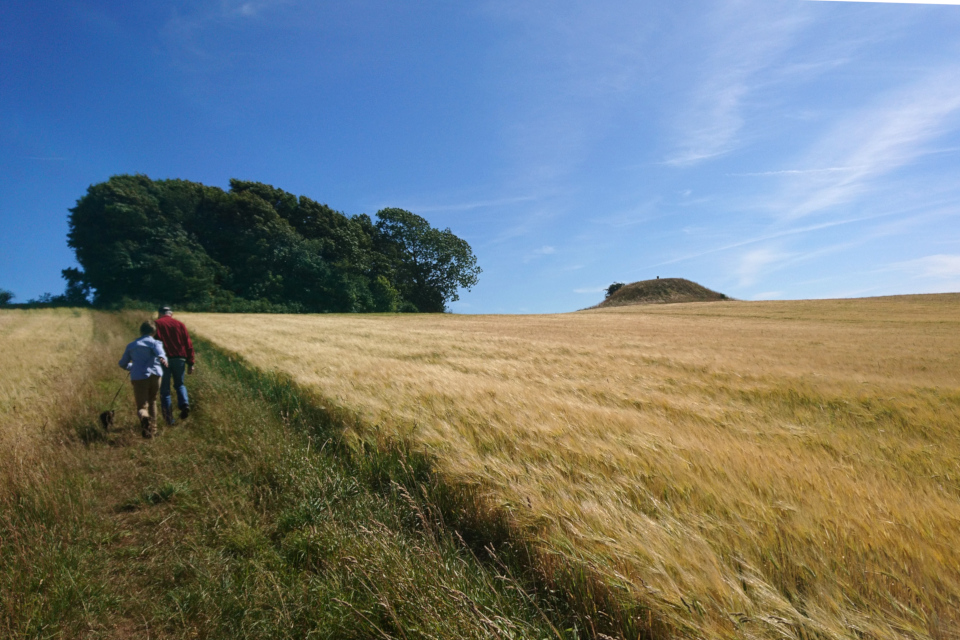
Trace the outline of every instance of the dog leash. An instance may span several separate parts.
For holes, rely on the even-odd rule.
[[[110,411],[114,410],[115,404],[120,393],[124,387],[126,383],[126,378],[121,384],[116,393],[110,406]],[[131,376],[129,370],[127,373],[127,377]]]

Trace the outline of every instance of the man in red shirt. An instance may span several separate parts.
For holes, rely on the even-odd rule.
[[[184,381],[184,370],[188,374],[193,374],[195,367],[195,355],[191,339],[185,325],[174,318],[170,306],[161,306],[158,311],[156,339],[162,342],[167,355],[168,366],[163,367],[163,374],[160,386],[161,405],[164,417],[168,424],[174,424],[170,386],[172,381],[176,394],[181,419],[186,419],[190,412],[189,398]]]

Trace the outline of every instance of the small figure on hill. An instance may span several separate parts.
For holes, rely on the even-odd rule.
[[[169,306],[163,306],[158,309],[157,330],[157,338],[163,343],[169,358],[169,365],[163,366],[163,375],[160,387],[161,406],[166,422],[171,425],[175,423],[172,406],[171,381],[177,397],[177,404],[180,411],[180,419],[185,419],[189,416],[190,408],[188,393],[184,381],[184,373],[193,374],[195,367],[195,354],[188,330],[182,322],[173,318],[173,312]]]
[[[153,337],[156,332],[156,324],[149,320],[143,322],[140,327],[140,338],[128,344],[118,364],[122,369],[130,371],[130,377],[133,388],[137,412],[144,438],[152,438],[156,431],[156,400],[164,368],[168,365],[162,343]]]

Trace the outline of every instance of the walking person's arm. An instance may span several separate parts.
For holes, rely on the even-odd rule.
[[[131,351],[129,345],[128,345],[124,352],[124,353],[118,364],[122,369],[127,370],[131,368],[132,364],[132,358]]]
[[[191,338],[190,337],[189,332],[184,325],[184,332],[186,339],[187,374],[193,374],[196,365],[195,362],[195,354]]]
[[[184,332],[186,336],[187,354],[187,362],[188,366],[187,373],[189,374],[193,374],[195,367],[195,354],[192,342],[188,331],[184,327]]]
[[[169,366],[166,355],[162,342],[158,341],[155,341],[154,344],[155,345],[154,349],[156,357],[157,357],[164,368]]]

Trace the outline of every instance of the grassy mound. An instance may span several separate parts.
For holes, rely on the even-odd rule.
[[[666,278],[635,282],[623,286],[594,308],[600,308],[633,305],[678,303],[689,302],[705,302],[729,300],[726,295],[707,288],[694,282],[681,278]]]

